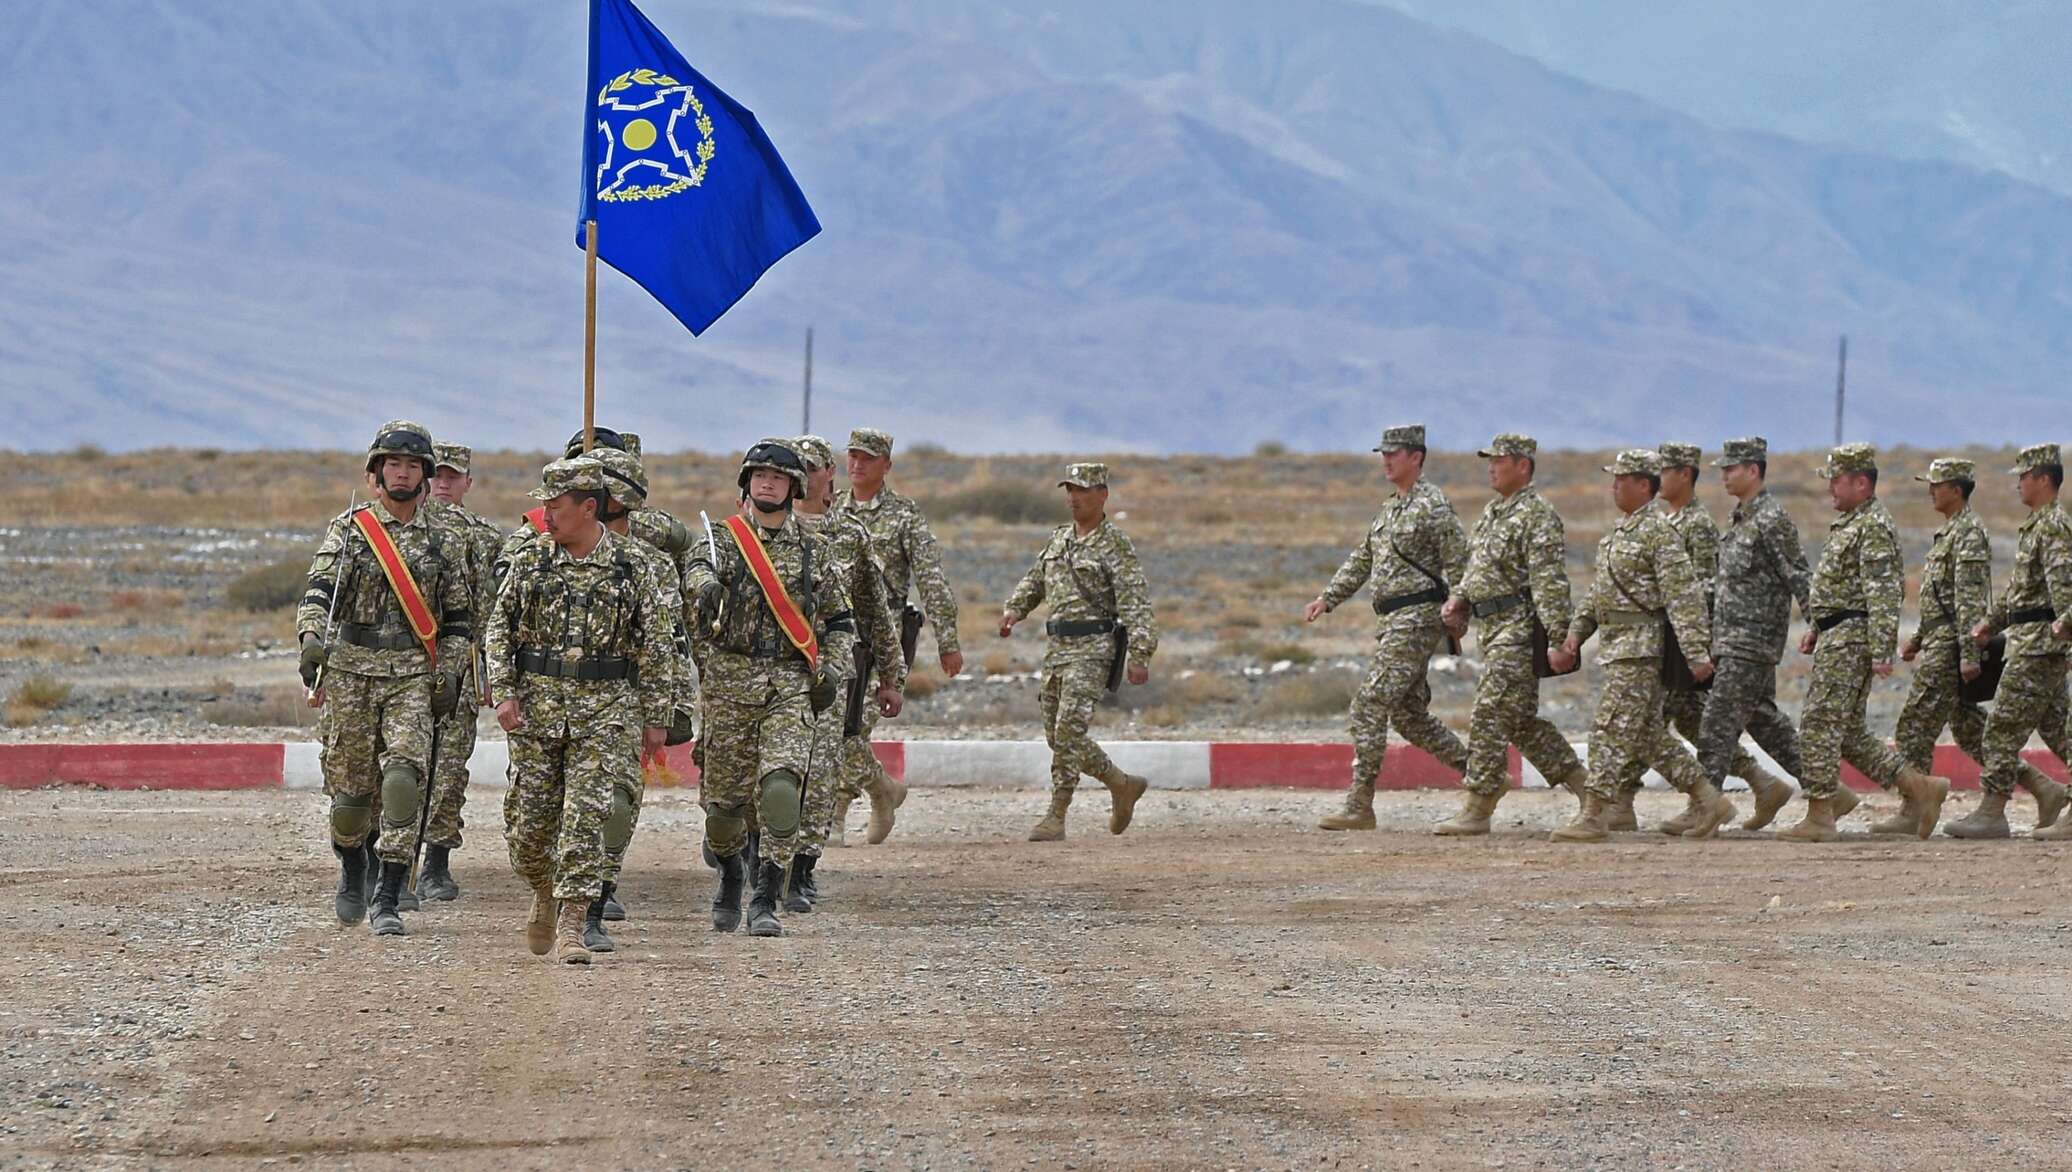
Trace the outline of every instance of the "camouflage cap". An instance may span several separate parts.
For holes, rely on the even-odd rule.
[[[2017,474],[2025,473],[2049,466],[2064,466],[2059,445],[2054,443],[2045,443],[2028,446],[2022,449],[2011,472]]]
[[[794,448],[799,451],[811,467],[826,468],[834,467],[835,457],[831,444],[825,438],[809,434],[797,437],[793,442]]]
[[[1727,440],[1723,443],[1723,455],[1712,463],[1716,467],[1728,467],[1767,461],[1767,442],[1764,437],[1753,436]]]
[[[875,457],[888,458],[893,454],[893,437],[887,432],[871,428],[855,428],[850,434],[848,442],[848,451],[863,451]]]
[[[637,509],[643,506],[648,493],[648,486],[641,461],[630,453],[617,449],[599,448],[586,455],[601,465],[605,487],[613,499],[629,509]]]
[[[436,443],[434,447],[435,461],[435,468],[450,468],[464,475],[471,475],[471,449],[463,445],[443,443]]]
[[[1826,462],[1818,472],[1822,478],[1832,478],[1838,475],[1868,473],[1877,471],[1875,448],[1867,443],[1855,442],[1840,445],[1832,448]]]
[[[1615,457],[1613,463],[1603,466],[1603,470],[1614,475],[1633,475],[1652,476],[1659,475],[1662,467],[1661,457],[1654,451],[1647,449],[1627,449],[1619,452]]]
[[[1385,429],[1380,444],[1372,450],[1376,452],[1387,452],[1403,450],[1409,448],[1423,448],[1426,443],[1426,428],[1421,424],[1391,426]]]
[[[1916,475],[1914,479],[1932,484],[1939,484],[1957,481],[1970,481],[1975,479],[1975,463],[1971,460],[1955,458],[1939,458],[1932,461],[1926,475]]]
[[[527,494],[537,500],[548,501],[569,493],[599,491],[605,488],[604,467],[594,456],[586,455],[553,461],[543,467],[541,475],[542,483]]]
[[[1696,468],[1700,464],[1702,457],[1702,449],[1699,445],[1673,441],[1659,444],[1656,450],[1663,468],[1680,467]]]
[[[1522,456],[1531,457],[1536,455],[1537,443],[1533,437],[1517,433],[1500,433],[1494,437],[1487,447],[1478,451],[1478,456],[1485,458],[1500,456]]]
[[[1067,465],[1065,478],[1058,482],[1060,487],[1068,486],[1088,489],[1108,486],[1108,468],[1105,463],[1093,462],[1080,462]]]

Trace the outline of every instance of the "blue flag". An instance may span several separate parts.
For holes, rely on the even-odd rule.
[[[820,231],[819,221],[754,115],[700,76],[629,0],[591,0],[581,208],[576,244],[585,246],[583,220],[597,220],[599,257],[643,286],[695,335],[701,333],[737,302],[773,264]]]

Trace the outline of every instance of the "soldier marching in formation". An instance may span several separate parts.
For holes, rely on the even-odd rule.
[[[638,822],[648,763],[696,734],[706,855],[719,872],[714,929],[780,936],[779,911],[811,912],[819,894],[815,868],[855,796],[871,796],[870,843],[889,836],[906,789],[880,766],[869,739],[877,719],[898,717],[918,629],[932,624],[943,672],[961,673],[956,604],[933,533],[916,503],[888,487],[893,438],[865,427],[848,437],[849,489],[835,492],[836,451],[816,435],[758,441],[739,464],[739,513],[697,534],[651,501],[637,435],[605,429],[577,433],[541,473],[535,507],[509,535],[467,506],[473,453],[400,419],[380,427],[364,461],[369,500],[329,523],[296,614],[300,671],[319,716],[339,921],[402,936],[402,912],[460,895],[452,873],[479,707],[489,704],[509,743],[504,833],[512,869],[534,894],[524,929],[531,952],[575,965],[615,948],[604,923],[625,918],[616,885]],[[1857,799],[1841,781],[1844,762],[1902,800],[1870,833],[1929,836],[1951,788],[1930,770],[1944,729],[1982,769],[1982,802],[1942,831],[1957,840],[2008,837],[2007,802],[2018,787],[2036,800],[2035,838],[2072,839],[2071,793],[2021,756],[2033,733],[2063,762],[2072,751],[2072,519],[2057,501],[2065,473],[2057,444],[2025,447],[2011,472],[2027,507],[2008,581],[1993,592],[1990,536],[1969,502],[1977,481],[1972,461],[1939,457],[1918,477],[1943,521],[1922,565],[1918,627],[1899,640],[1904,578],[1898,529],[1878,496],[1878,455],[1865,443],[1834,447],[1822,469],[1835,514],[1815,569],[1767,482],[1768,446],[1760,436],[1728,440],[1714,465],[1735,505],[1723,532],[1697,498],[1702,449],[1682,441],[1622,451],[1606,469],[1619,519],[1599,542],[1590,588],[1571,604],[1563,520],[1536,488],[1537,442],[1501,433],[1482,450],[1494,495],[1466,533],[1444,492],[1424,478],[1425,427],[1389,426],[1376,449],[1392,492],[1327,586],[1302,612],[1311,624],[1369,587],[1377,624],[1370,668],[1351,705],[1352,776],[1342,807],[1319,821],[1322,830],[1371,830],[1391,730],[1463,778],[1464,807],[1435,833],[1481,836],[1510,784],[1510,747],[1580,803],[1553,840],[1592,843],[1637,826],[1632,799],[1650,767],[1689,799],[1662,832],[1702,840],[1736,817],[1722,783],[1739,775],[1755,796],[1744,830],[1762,829],[1800,792],[1807,811],[1779,841],[1832,842]],[[1028,838],[1056,842],[1082,774],[1110,789],[1110,833],[1125,831],[1149,782],[1120,768],[1089,735],[1102,695],[1147,680],[1159,634],[1137,550],[1108,515],[1108,466],[1074,462],[1060,481],[1070,513],[1002,606],[1000,636],[1047,605],[1040,707],[1051,758],[1051,804]],[[1593,637],[1601,685],[1585,763],[1538,707],[1539,679],[1572,671]],[[1432,656],[1473,629],[1480,665],[1465,739],[1430,713]],[[1890,746],[1865,728],[1870,689],[1894,670],[1894,650],[1915,672]],[[1798,728],[1775,701],[1794,602],[1806,624],[1796,646],[1813,667]],[[1740,744],[1745,731],[1797,788]]]

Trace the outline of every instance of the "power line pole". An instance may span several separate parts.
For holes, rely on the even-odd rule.
[[[1837,380],[1835,395],[1834,442],[1838,447],[1843,441],[1843,426],[1846,389],[1846,372],[1848,352],[1848,344],[1846,335],[1841,335],[1839,343]]]
[[[806,333],[803,395],[802,400],[802,434],[811,434],[812,380],[812,352],[813,330],[810,325]]]

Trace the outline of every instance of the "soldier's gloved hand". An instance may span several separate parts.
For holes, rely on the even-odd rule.
[[[808,692],[809,701],[814,715],[818,716],[831,707],[839,691],[839,682],[831,668],[823,663],[817,670],[813,683]]]
[[[697,589],[696,600],[699,614],[702,621],[708,624],[714,621],[721,611],[726,594],[726,588],[721,582],[714,580],[705,583]]]
[[[442,719],[452,715],[458,708],[461,689],[459,674],[450,672],[441,672],[435,677],[431,699],[431,708],[435,718]]]
[[[298,670],[305,687],[313,689],[316,685],[318,671],[327,660],[327,650],[321,638],[309,635],[302,643],[299,659]]]
[[[696,716],[687,708],[673,708],[664,743],[668,746],[674,746],[696,739]]]

